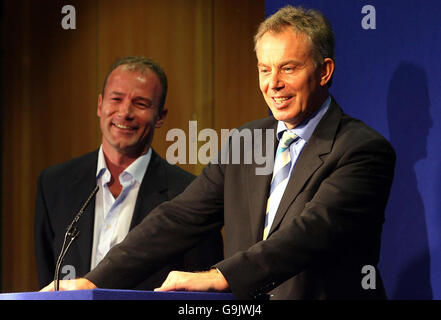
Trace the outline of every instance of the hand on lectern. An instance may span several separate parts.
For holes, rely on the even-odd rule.
[[[153,291],[220,291],[226,291],[229,287],[228,283],[222,273],[216,269],[211,269],[210,271],[204,272],[186,272],[174,271],[170,272],[168,276],[160,288],[157,288]]]
[[[59,283],[59,291],[78,290],[95,289],[96,287],[92,282],[84,278],[78,278],[80,279],[68,280],[61,280]],[[39,291],[41,292],[54,291],[54,282],[51,282],[51,283]]]

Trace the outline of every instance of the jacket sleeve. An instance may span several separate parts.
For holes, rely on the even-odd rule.
[[[209,165],[204,170],[183,192],[172,200],[163,203],[149,213],[145,219],[133,229],[129,233],[123,242],[113,247],[102,261],[96,267],[84,276],[99,287],[112,288],[127,288],[134,287],[141,280],[164,265],[176,256],[193,247],[208,235],[219,231],[223,223],[223,173],[220,165]]]

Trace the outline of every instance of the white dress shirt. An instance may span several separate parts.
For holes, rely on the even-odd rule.
[[[122,191],[115,200],[108,186],[111,176],[110,172],[107,167],[101,145],[98,155],[98,159],[96,176],[99,189],[96,195],[93,243],[91,261],[91,269],[93,269],[104,257],[111,248],[122,241],[129,231],[139,189],[151,158],[152,151],[151,147],[147,153],[141,156],[136,160],[120,174],[119,179],[122,186]]]

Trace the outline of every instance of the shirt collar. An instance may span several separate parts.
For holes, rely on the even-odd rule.
[[[127,173],[132,176],[140,185],[142,181],[146,171],[151,159],[152,151],[151,147],[147,152],[139,157],[128,167],[122,173]],[[105,160],[103,151],[101,145],[98,154],[98,160],[97,165],[96,178],[99,179],[108,169]]]
[[[331,98],[329,95],[328,97],[318,110],[312,115],[302,123],[291,130],[293,132],[301,138],[307,142],[312,135],[316,127],[330,106]],[[284,131],[289,130],[286,125],[283,121],[278,121],[277,130],[277,139],[280,140],[282,136]]]

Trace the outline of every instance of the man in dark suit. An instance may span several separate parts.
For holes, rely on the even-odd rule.
[[[395,154],[387,140],[365,124],[345,114],[328,91],[334,70],[334,36],[328,21],[317,11],[288,6],[281,9],[262,23],[255,37],[260,89],[274,116],[249,123],[239,128],[239,132],[260,130],[276,133],[274,140],[252,140],[252,148],[266,149],[267,143],[275,143],[277,148],[272,175],[257,175],[258,164],[232,164],[221,159],[211,164],[175,199],[156,208],[143,223],[130,232],[125,241],[112,249],[104,260],[83,278],[62,283],[62,288],[79,289],[99,287],[123,288],[137,282],[143,272],[154,272],[157,261],[174,255],[191,246],[204,234],[224,224],[225,259],[215,264],[210,271],[195,273],[173,271],[158,290],[204,290],[231,291],[238,299],[261,298],[284,299],[346,299],[385,298],[385,293],[376,266],[379,257],[380,239],[384,213],[394,172]],[[239,151],[247,152],[248,143],[235,144],[232,137],[229,146],[229,154]],[[179,247],[168,247],[170,243],[179,243]]]
[[[167,80],[165,74],[159,65],[149,59],[141,57],[126,57],[115,62],[106,78],[103,88],[98,100],[98,114],[103,137],[100,149],[69,161],[43,170],[39,178],[36,202],[35,227],[35,243],[39,282],[42,287],[54,280],[55,263],[61,249],[66,229],[95,187],[100,186],[97,194],[86,208],[77,225],[80,235],[70,248],[60,269],[62,278],[73,278],[84,275],[99,262],[111,247],[120,242],[133,227],[140,223],[151,210],[161,203],[170,200],[183,191],[194,178],[190,173],[170,164],[159,156],[151,147],[154,129],[162,126],[168,112],[164,106],[167,89]],[[206,269],[222,257],[222,238],[220,232],[214,232],[209,234],[198,244],[186,252],[166,261],[166,266],[146,277],[131,288],[152,290],[163,282],[170,271],[182,268],[195,271]]]

